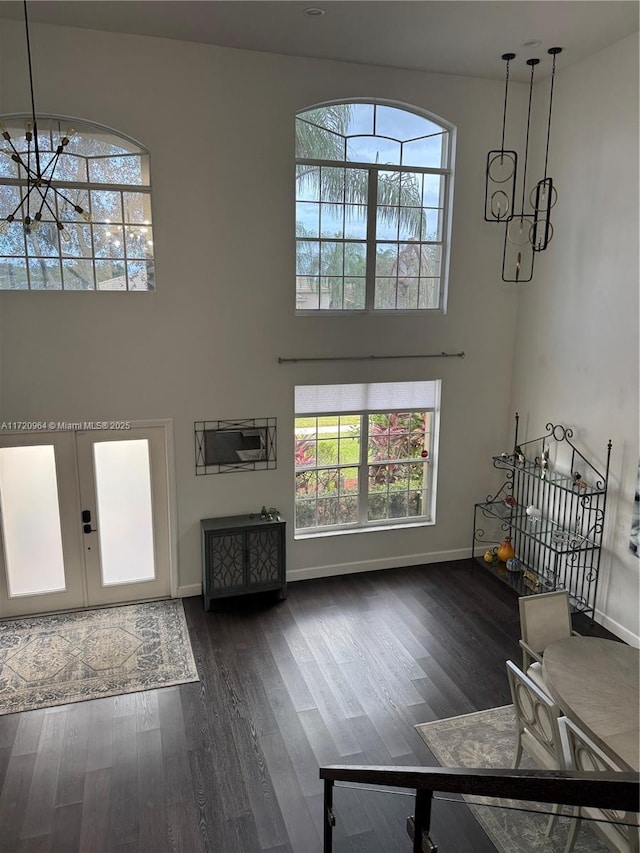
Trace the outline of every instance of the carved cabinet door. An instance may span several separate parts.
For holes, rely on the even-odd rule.
[[[257,584],[278,580],[281,575],[281,567],[283,558],[281,541],[282,537],[282,526],[260,528],[247,531],[248,555],[248,584]]]
[[[235,533],[227,533],[209,537],[209,580],[211,590],[241,588],[245,585],[244,562],[244,539],[245,535],[242,531]]]

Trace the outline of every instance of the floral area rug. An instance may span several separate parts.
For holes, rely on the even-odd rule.
[[[469,714],[417,725],[415,728],[441,766],[480,768],[511,768],[516,736],[515,717],[512,704]],[[544,835],[551,806],[511,800],[464,796],[470,809],[500,853],[562,853],[565,848],[571,818],[560,817],[550,837]],[[603,845],[587,823],[583,821],[577,836],[574,853],[607,853],[608,848]],[[534,769],[537,765],[525,757],[520,765],[524,768]]]
[[[192,653],[182,602],[178,599],[44,616],[39,616],[0,622],[0,715],[37,709],[86,700],[146,690],[199,680]]]

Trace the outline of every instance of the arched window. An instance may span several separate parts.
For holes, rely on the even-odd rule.
[[[448,267],[448,238],[452,171],[453,127],[441,121],[404,108],[369,102],[325,104],[296,114],[296,306],[298,311],[431,311],[443,309]]]
[[[0,265],[0,290],[97,290],[148,291],[154,289],[153,243],[148,152],[136,142],[109,129],[82,121],[60,117],[39,117],[37,128],[37,153],[30,115],[12,115],[1,118],[0,127]]]

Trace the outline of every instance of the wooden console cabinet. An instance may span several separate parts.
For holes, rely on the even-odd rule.
[[[205,610],[209,610],[212,600],[251,593],[273,590],[278,591],[280,600],[286,597],[285,521],[279,517],[275,519],[264,519],[259,516],[244,515],[201,520],[202,544],[202,585]]]

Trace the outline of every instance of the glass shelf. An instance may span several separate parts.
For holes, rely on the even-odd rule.
[[[528,587],[524,582],[524,572],[511,572],[507,570],[505,564],[501,562],[490,564],[484,561],[482,557],[474,556],[474,561],[491,574],[512,588],[521,596],[535,594],[535,591]],[[522,564],[523,568],[533,572],[540,581],[540,591],[545,592],[552,591],[555,587],[551,581],[542,577],[528,566]]]
[[[477,555],[472,558],[474,562],[479,565],[493,576],[517,592],[519,596],[532,595],[566,588],[560,583],[555,580],[552,572],[542,574],[521,561],[523,569],[535,574],[539,581],[540,588],[535,590],[527,586],[524,581],[524,572],[509,572],[504,563],[489,564]],[[585,604],[580,602],[570,590],[566,590],[569,594],[570,611],[579,613],[589,609]]]
[[[490,517],[509,524],[510,528],[537,542],[546,549],[558,554],[570,554],[578,552],[599,550],[600,546],[595,542],[579,534],[563,529],[559,524],[548,518],[540,517],[536,523],[532,524],[530,517],[520,508],[511,509],[501,501],[477,503],[476,505],[486,517]]]

